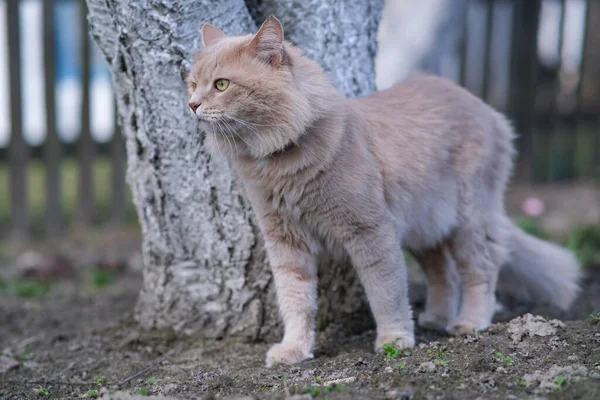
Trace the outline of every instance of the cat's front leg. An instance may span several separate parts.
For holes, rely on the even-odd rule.
[[[384,344],[391,343],[400,348],[410,348],[415,346],[414,331],[414,324],[408,296],[407,271],[403,253],[393,224],[390,220],[377,223],[369,223],[359,224],[357,229],[350,228],[344,236],[345,247],[350,255],[366,293],[373,314],[377,325],[377,336],[375,344],[375,351],[381,351]]]
[[[282,341],[269,349],[266,358],[267,368],[277,363],[294,364],[313,357],[313,351],[315,339],[315,321],[317,310],[317,262],[315,253],[307,242],[274,240],[268,240],[267,249],[273,273],[279,308],[284,324],[284,336]]]

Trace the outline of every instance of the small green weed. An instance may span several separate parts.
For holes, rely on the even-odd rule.
[[[108,384],[107,379],[103,377],[99,377],[95,379],[95,383],[99,386],[103,386]]]
[[[14,290],[15,295],[19,297],[32,298],[38,298],[42,297],[46,295],[48,291],[48,285],[43,283],[32,280],[26,279],[22,279],[15,282]]]
[[[147,387],[142,387],[138,393],[139,395],[144,396],[149,396],[150,392],[150,389]]]
[[[327,392],[342,392],[344,387],[342,384],[332,384],[328,386],[327,386],[325,390]]]
[[[563,389],[568,386],[568,382],[567,378],[561,375],[562,376],[558,376],[554,381],[554,386],[553,390],[555,391],[559,391]]]
[[[92,281],[92,286],[98,289],[102,288],[109,285],[114,281],[115,277],[113,272],[108,270],[100,269],[96,269],[92,271],[91,279]]]
[[[588,322],[593,325],[600,324],[600,312],[596,313],[593,313],[588,316]]]
[[[92,389],[87,391],[86,396],[88,398],[98,398],[99,396],[99,394],[98,390]]]
[[[40,386],[36,390],[35,388],[35,392],[39,395],[37,396],[48,396],[50,394],[49,391]]]
[[[410,351],[406,350],[401,350],[394,346],[394,344],[390,343],[387,343],[383,344],[382,348],[387,359],[391,359],[389,360],[395,359],[401,356],[405,356],[407,357],[411,355],[412,354]]]
[[[271,387],[265,386],[263,386],[259,388],[259,391],[262,392],[269,392],[271,391]]]
[[[315,386],[307,386],[309,385],[303,387],[303,393],[309,393],[312,397],[316,397],[321,395],[321,387]]]
[[[7,287],[7,285],[5,281],[6,280],[4,280],[0,278],[0,292],[5,291]]]
[[[399,362],[394,365],[394,369],[397,369],[401,371],[404,371],[406,367],[406,361],[402,360],[399,361]]]
[[[513,359],[509,356],[506,356],[502,353],[498,351],[495,354],[497,361],[505,364],[508,366],[512,366],[514,363]]]
[[[428,357],[433,360],[434,365],[439,366],[446,366],[450,363],[446,356],[445,351],[443,348],[438,348],[435,352],[433,349],[429,348],[427,352]]]
[[[524,379],[519,379],[519,381],[517,383],[518,386],[523,388],[526,387],[526,383]]]
[[[443,360],[435,359],[437,360],[433,360],[434,365],[439,366],[444,366],[444,367],[448,365],[449,363],[449,361],[447,360]]]
[[[394,359],[398,358],[400,354],[400,350],[397,348],[391,343],[384,343],[382,347],[385,355],[387,359]]]
[[[340,384],[331,384],[325,387],[319,386],[304,386],[303,393],[308,393],[313,397],[317,397],[323,394],[333,392],[342,392],[344,387]]]
[[[158,381],[156,377],[151,377],[147,379],[146,383],[150,385],[154,385],[158,383]]]

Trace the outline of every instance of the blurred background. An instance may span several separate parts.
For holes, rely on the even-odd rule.
[[[387,0],[379,32],[379,53],[376,59],[378,89],[389,87],[415,69],[423,69],[452,79],[509,116],[518,131],[519,157],[513,184],[521,190],[513,202],[509,194],[509,210],[535,217],[549,210],[549,205],[568,203],[564,208],[577,215],[579,223],[600,221],[600,202],[597,186],[600,169],[600,23],[600,2],[593,0],[425,0],[415,1]],[[124,177],[126,165],[123,143],[116,123],[110,73],[99,51],[87,35],[85,2],[81,0],[0,0],[0,237],[42,240],[85,227],[123,227],[137,232],[136,218]]]

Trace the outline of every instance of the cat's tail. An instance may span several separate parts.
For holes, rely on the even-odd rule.
[[[533,300],[552,304],[563,310],[567,310],[575,299],[579,291],[579,282],[581,274],[581,268],[575,256],[565,248],[537,238],[526,233],[510,222],[508,229],[508,242],[509,258],[507,263],[501,270],[499,280],[499,290],[503,287],[509,288],[514,294],[515,290],[523,291]]]

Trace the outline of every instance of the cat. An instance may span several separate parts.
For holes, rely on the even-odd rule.
[[[278,363],[294,364],[313,357],[317,303],[317,257],[321,250],[341,249],[349,256],[365,290],[377,326],[375,350],[379,351],[386,342],[403,349],[415,346],[413,318],[407,291],[407,274],[403,249],[413,254],[423,268],[429,285],[425,311],[418,318],[419,325],[461,335],[488,328],[495,309],[495,291],[499,275],[524,284],[529,293],[562,309],[568,309],[578,292],[579,266],[573,255],[560,247],[525,234],[507,218],[502,201],[514,159],[513,130],[506,118],[452,81],[418,72],[391,88],[356,100],[345,99],[332,85],[320,65],[302,55],[301,50],[284,40],[283,26],[271,15],[254,35],[230,37],[210,23],[202,27],[202,47],[189,74],[189,106],[206,135],[206,144],[211,152],[227,156],[242,181],[264,237],[284,328],[283,340],[267,351],[266,366]]]

